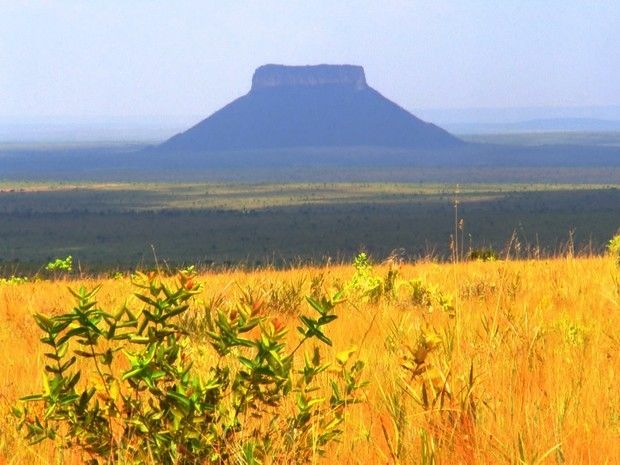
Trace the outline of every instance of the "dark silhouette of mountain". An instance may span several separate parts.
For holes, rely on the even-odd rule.
[[[258,149],[292,147],[324,147],[367,146],[414,148],[445,148],[464,144],[460,140],[435,125],[420,120],[367,85],[363,68],[359,66],[342,65],[298,66],[264,65],[255,71],[250,92],[232,102],[185,132],[176,135],[159,146],[160,149],[175,151],[204,151]]]

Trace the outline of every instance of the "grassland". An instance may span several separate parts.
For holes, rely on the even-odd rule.
[[[365,402],[352,408],[345,422],[343,441],[329,449],[327,457],[318,463],[373,464],[619,464],[620,456],[620,272],[610,257],[573,258],[569,256],[552,260],[477,262],[450,264],[423,263],[399,265],[398,292],[372,301],[352,294],[338,310],[339,318],[329,330],[334,352],[357,345],[357,356],[366,362],[365,377],[370,382],[365,392]],[[82,463],[82,458],[68,451],[54,450],[50,444],[32,448],[16,432],[9,408],[18,397],[40,390],[43,355],[32,313],[56,314],[69,308],[72,302],[67,287],[104,285],[99,295],[100,306],[110,310],[120,308],[132,291],[129,279],[72,279],[0,286],[0,348],[5,360],[0,366],[0,464]],[[297,316],[308,311],[301,298],[318,285],[326,290],[342,287],[354,275],[352,266],[329,266],[320,268],[306,267],[284,270],[210,272],[199,276],[207,287],[191,309],[199,318],[203,311],[200,302],[222,294],[224,308],[232,307],[243,289],[250,288],[265,299],[269,313],[285,322],[293,335]],[[423,331],[434,331],[443,342],[429,354],[429,378],[413,378],[401,365],[410,345],[414,347]],[[432,381],[437,375],[451,391],[444,404],[426,408],[418,403],[423,383]],[[434,299],[421,299],[406,282],[415,280],[433,295],[440,293],[450,305],[438,305]],[[208,365],[215,356],[194,337],[191,350],[200,365]],[[385,277],[390,266],[386,264],[374,268],[375,275]],[[329,379],[328,373],[321,380],[326,391]]]
[[[0,277],[40,272],[49,260],[72,254],[76,271],[65,279],[0,284],[0,346],[6,361],[0,365],[0,464],[84,463],[84,458],[69,450],[30,446],[16,431],[10,408],[20,396],[39,391],[44,359],[32,313],[59,314],[73,305],[67,287],[104,285],[98,297],[105,310],[137,305],[127,271],[137,269],[171,269],[183,264],[198,264],[206,288],[190,309],[189,350],[198,367],[209,367],[215,359],[201,332],[205,311],[205,302],[215,302],[228,312],[248,289],[266,302],[267,313],[285,324],[293,342],[297,317],[309,311],[303,297],[320,290],[348,289],[354,270],[347,263],[362,249],[379,261],[391,255],[394,261],[375,266],[376,275],[387,280],[388,272],[400,258],[396,290],[373,299],[350,291],[328,333],[335,343],[328,356],[357,345],[356,357],[366,362],[364,403],[352,407],[345,422],[343,439],[316,463],[369,464],[620,464],[620,272],[612,259],[600,256],[605,243],[618,231],[620,212],[620,172],[616,135],[471,136],[471,141],[497,144],[467,148],[463,153],[409,154],[359,148],[334,155],[326,150],[232,154],[130,154],[127,147],[85,147],[52,149],[3,147],[0,156]],[[448,263],[455,233],[461,257],[477,247],[492,247],[509,261]],[[415,376],[405,368],[426,333],[442,341],[428,353],[428,370]],[[444,395],[438,404],[421,400],[439,385]],[[321,377],[322,392],[328,397],[329,373]]]
[[[486,134],[477,135],[471,134],[461,136],[462,139],[469,142],[507,145],[526,146],[557,145],[605,146],[616,146],[620,145],[620,133],[616,132],[588,132],[570,131],[562,132],[555,131],[551,132],[514,133]]]
[[[348,261],[362,248],[381,260],[396,250],[410,258],[431,255],[442,259],[450,256],[450,237],[454,234],[455,212],[462,221],[462,250],[487,246],[502,252],[509,243],[518,257],[540,257],[562,252],[568,247],[589,252],[601,251],[603,246],[617,230],[620,213],[620,191],[617,184],[469,184],[457,186],[444,184],[350,183],[258,184],[23,183],[6,182],[0,185],[0,271],[5,275],[34,272],[51,259],[72,254],[86,272],[154,265],[153,248],[160,260],[173,266],[185,263],[228,265],[242,263],[251,266],[270,264],[281,266],[302,262]],[[453,208],[458,199],[458,212]]]

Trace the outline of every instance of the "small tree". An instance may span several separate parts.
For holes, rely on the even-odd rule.
[[[71,273],[73,269],[73,257],[69,254],[65,259],[57,258],[52,260],[45,265],[44,270],[50,273],[55,276],[65,273]]]

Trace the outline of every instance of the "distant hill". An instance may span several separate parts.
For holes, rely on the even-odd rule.
[[[526,133],[557,132],[620,132],[620,121],[589,118],[546,118],[542,119],[535,119],[510,123],[446,123],[446,127],[458,134],[503,134]]]
[[[300,147],[327,147],[366,146],[412,148],[444,148],[464,145],[462,141],[435,125],[421,120],[383,96],[367,84],[363,68],[359,66],[342,65],[294,66],[264,65],[255,71],[250,92],[232,102],[185,132],[176,135],[157,147],[166,151],[202,151],[258,149]]]

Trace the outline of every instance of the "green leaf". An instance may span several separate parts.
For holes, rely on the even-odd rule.
[[[79,327],[73,328],[65,333],[58,341],[58,344],[62,344],[68,341],[72,338],[77,335],[82,335],[88,332],[88,329],[81,326]]]
[[[189,307],[188,305],[184,305],[180,307],[179,307],[168,312],[165,315],[162,319],[162,321],[164,321],[175,316],[180,314],[186,311]]]
[[[58,357],[60,358],[64,357],[67,351],[69,346],[68,342],[66,342],[58,345],[57,350]]]
[[[147,304],[154,307],[157,307],[157,302],[146,296],[142,294],[138,293],[134,294],[138,299]]]
[[[178,407],[182,409],[185,414],[189,412],[191,408],[191,402],[189,398],[184,395],[174,391],[169,391],[166,393],[166,397],[174,401]]]
[[[72,356],[69,360],[62,365],[61,366],[61,370],[64,371],[76,362],[76,360],[77,360],[75,356]]]
[[[119,329],[131,327],[137,327],[137,320],[132,318],[131,320],[124,322],[120,323],[116,323],[116,328]]]
[[[66,384],[66,389],[69,390],[73,389],[77,384],[81,376],[81,372],[77,371],[74,375],[69,378]]]
[[[138,366],[140,367],[133,368],[127,371],[122,375],[121,380],[125,380],[136,377],[144,371],[146,367]]]
[[[93,354],[93,353],[80,350],[74,350],[74,352],[75,354],[85,358],[92,358],[96,356],[96,354]]]
[[[17,418],[21,419],[24,415],[24,409],[13,406],[12,405],[11,410],[13,415]]]
[[[59,403],[62,405],[66,405],[71,404],[78,400],[80,396],[76,394],[70,394],[65,396],[63,396],[60,400],[59,398]]]
[[[321,332],[317,332],[315,335],[317,338],[329,346],[332,346],[332,341],[326,335]]]
[[[357,351],[357,347],[354,346],[347,350],[339,352],[336,356],[337,362],[341,365],[345,365],[348,361],[350,359],[351,355]]]
[[[308,296],[306,299],[307,301],[311,306],[313,308],[322,315],[326,314],[329,310],[324,307],[322,303]]]
[[[50,332],[52,325],[51,320],[46,317],[40,314],[36,314],[32,316],[34,318],[37,325],[45,332]]]
[[[324,325],[329,323],[337,319],[338,317],[335,315],[323,315],[325,316],[321,316],[318,320],[318,324],[320,325]]]
[[[102,360],[102,364],[107,365],[111,365],[113,358],[113,353],[112,349],[107,349],[105,353],[101,356]]]
[[[151,312],[147,310],[143,310],[143,312],[142,313],[146,320],[149,321],[157,323],[160,322],[161,318],[155,315]]]

